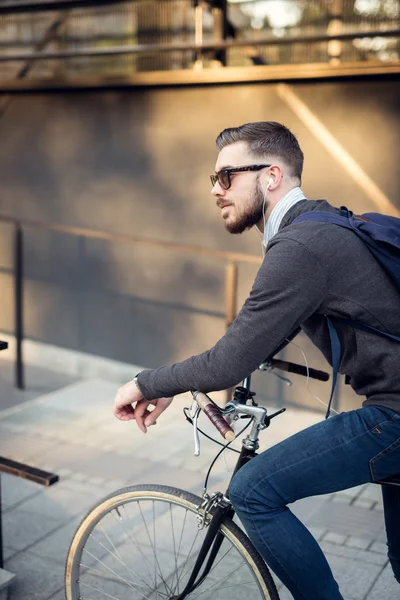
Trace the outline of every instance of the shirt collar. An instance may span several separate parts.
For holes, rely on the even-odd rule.
[[[263,243],[264,248],[266,248],[271,239],[278,231],[283,218],[290,208],[297,203],[307,199],[300,187],[295,187],[282,197],[274,207],[269,217],[264,230]]]

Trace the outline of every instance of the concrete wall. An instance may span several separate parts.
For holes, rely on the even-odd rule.
[[[326,198],[336,205],[345,204],[359,212],[377,208],[357,182],[334,160],[329,152],[282,99],[275,84],[242,84],[164,89],[15,95],[0,123],[0,214],[50,223],[72,225],[204,247],[260,254],[259,240],[254,231],[235,237],[226,233],[210,192],[209,174],[215,170],[215,137],[222,128],[256,120],[276,120],[287,124],[298,137],[306,156],[303,189],[309,198]],[[86,239],[27,228],[25,238],[25,333],[29,338],[130,363],[153,367],[179,360],[210,347],[224,332],[224,261],[168,251]],[[296,83],[290,87],[336,138],[398,208],[399,170],[399,80],[391,80]],[[12,248],[12,227],[0,224],[0,331],[13,331]],[[240,266],[240,304],[245,299],[256,273],[256,266]]]

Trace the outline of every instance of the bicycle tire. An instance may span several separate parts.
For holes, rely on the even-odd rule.
[[[189,559],[192,549],[186,558],[183,566],[177,564],[177,558],[183,560],[179,552],[186,542],[182,544],[188,513],[197,525],[197,508],[202,502],[201,498],[189,492],[180,489],[162,485],[137,485],[120,489],[108,495],[90,510],[82,520],[76,531],[67,554],[65,574],[65,592],[67,600],[85,600],[85,596],[81,594],[83,585],[88,585],[90,598],[94,598],[93,591],[100,592],[96,598],[114,598],[160,599],[167,600],[179,592],[179,584],[184,585],[183,572]],[[150,526],[154,528],[154,546],[150,543],[153,550],[157,551],[157,542],[159,542],[156,525],[157,520],[162,518],[161,529],[164,521],[169,518],[165,515],[168,511],[164,505],[170,505],[172,538],[174,542],[176,572],[164,579],[158,558],[154,558],[154,588],[147,583],[149,591],[144,589],[145,566],[152,578],[143,549],[149,544],[138,543],[137,548],[142,554],[141,562],[142,570],[136,581],[129,579],[125,582],[127,594],[123,596],[113,595],[124,588],[122,582],[116,578],[120,562],[131,578],[135,571],[122,562],[122,546],[112,545],[112,550],[105,547],[110,545],[108,534],[99,543],[98,532],[93,533],[99,525],[100,536],[104,527],[103,520],[111,523],[111,528],[119,528],[113,523],[129,522],[121,517],[123,510],[127,512],[126,504],[132,514],[139,507],[143,524],[141,532],[147,531],[148,538],[151,543],[147,522],[143,515],[141,504],[152,503],[152,511],[147,510],[151,507],[146,504],[146,514],[152,513],[153,520]],[[225,518],[220,526],[220,530],[224,537],[231,545],[226,553],[220,560],[217,554],[213,569],[235,548],[238,554],[244,562],[240,566],[208,588],[212,593],[207,595],[208,589],[200,587],[188,595],[188,599],[200,597],[205,600],[209,597],[224,600],[225,593],[221,596],[220,588],[214,588],[229,577],[240,577],[239,572],[245,564],[247,568],[241,572],[249,572],[254,578],[254,582],[249,582],[251,597],[267,600],[279,600],[278,592],[267,566],[249,539],[240,527],[229,518]],[[178,508],[186,511],[180,537],[178,551],[176,551],[172,505],[174,509],[175,517],[182,514]],[[238,588],[246,584],[240,581],[232,584],[229,579],[230,584],[222,589],[236,588],[236,590],[230,589],[226,598],[234,599]],[[108,554],[101,558],[95,557],[93,551],[87,550],[87,545],[96,548],[101,547],[103,553],[107,548]],[[98,578],[101,584],[83,584],[83,577],[87,577],[88,581],[93,582],[92,570],[102,574]],[[170,555],[163,549],[159,548],[165,560],[171,560]],[[90,563],[96,558],[95,567],[86,564],[81,560],[86,560]],[[247,590],[240,590],[238,598],[244,597],[247,592]],[[107,568],[105,572],[97,568],[99,563]],[[202,585],[212,583],[213,579],[209,580],[210,574]],[[99,589],[96,585],[107,586],[107,590]],[[112,563],[112,568],[105,562],[108,558]],[[140,518],[135,529],[139,530]],[[131,553],[128,558],[134,562]],[[160,578],[160,584],[156,580],[156,576]],[[118,591],[112,591],[118,585]],[[163,585],[166,591],[160,590]],[[210,513],[206,519],[212,518]],[[125,577],[118,575],[123,581]],[[157,503],[157,518],[155,511]],[[183,581],[178,581],[180,575]],[[162,545],[167,538],[163,538]],[[214,594],[218,590],[218,597]],[[118,515],[117,521],[114,512]],[[133,508],[135,502],[137,507]]]

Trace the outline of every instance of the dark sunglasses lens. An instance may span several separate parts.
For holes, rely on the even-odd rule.
[[[230,187],[230,181],[229,172],[227,171],[221,170],[218,175],[219,182],[222,188],[227,189]]]
[[[213,188],[217,182],[218,178],[218,176],[216,175],[211,175],[210,178]]]

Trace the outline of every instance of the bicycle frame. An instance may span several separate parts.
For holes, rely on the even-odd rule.
[[[208,524],[208,530],[201,547],[187,584],[185,588],[181,593],[169,600],[184,600],[188,594],[200,586],[210,571],[223,541],[224,537],[218,528],[225,518],[233,518],[235,511],[229,500],[229,485],[225,494],[218,493],[213,496],[209,497],[210,502],[204,501],[204,520],[209,509],[213,508],[213,515]],[[262,427],[261,424],[261,416],[253,427],[250,433],[243,441],[241,451],[232,476],[231,481],[235,475],[243,466],[257,455],[259,430],[268,427],[271,419],[285,410],[285,408],[268,417],[266,415],[266,409],[260,409],[264,415]],[[250,391],[251,375],[243,381],[243,385],[235,388],[233,399],[245,408],[247,401],[253,397],[254,393]],[[249,414],[255,413],[257,405],[250,407]],[[207,561],[200,576],[199,574],[207,558]]]

